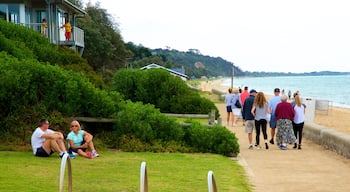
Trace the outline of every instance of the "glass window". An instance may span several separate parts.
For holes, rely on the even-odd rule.
[[[9,4],[8,7],[9,21],[16,23],[19,23],[20,22],[19,13],[19,4]]]
[[[5,19],[3,20],[7,20],[6,17],[7,9],[7,5],[5,4],[0,4],[0,18]]]

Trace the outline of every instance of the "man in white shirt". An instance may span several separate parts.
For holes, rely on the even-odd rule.
[[[64,141],[64,137],[62,133],[54,131],[50,129],[49,128],[49,122],[45,119],[41,119],[39,123],[39,127],[33,132],[31,139],[31,143],[34,155],[40,157],[49,157],[52,153],[57,152],[59,153],[60,157],[64,157],[62,156],[67,152]]]

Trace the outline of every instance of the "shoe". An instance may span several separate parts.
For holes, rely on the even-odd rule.
[[[301,145],[298,145],[298,150],[301,150]]]
[[[261,146],[259,145],[254,146],[258,149],[261,149]]]
[[[69,154],[69,158],[71,159],[75,159],[75,155],[71,154]]]
[[[99,155],[96,150],[93,150],[92,152],[92,156],[95,157],[99,157]]]
[[[248,149],[252,150],[253,149],[253,145],[250,145]]]
[[[298,148],[297,147],[297,144],[295,142],[293,148],[294,149]]]
[[[274,144],[274,140],[272,138],[269,142],[272,144]]]
[[[288,150],[287,146],[283,145],[280,145],[279,149],[280,148],[282,150]]]
[[[86,152],[87,158],[92,159],[93,157],[91,152],[87,152],[87,154]]]
[[[65,157],[63,156],[67,154],[68,155],[70,155],[66,152],[64,152],[60,155],[58,156],[61,158]]]
[[[265,148],[268,149],[269,149],[269,147],[267,143],[265,143]]]

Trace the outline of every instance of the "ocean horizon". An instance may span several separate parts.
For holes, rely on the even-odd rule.
[[[233,82],[233,87],[242,87],[247,86],[251,89],[254,89],[258,91],[261,91],[268,95],[273,95],[274,88],[280,88],[281,92],[283,89],[286,95],[289,90],[293,93],[297,91],[300,93],[303,98],[310,98],[318,100],[328,100],[332,106],[344,107],[345,108],[350,108],[350,75],[327,75],[325,76],[289,76],[267,77],[234,77]],[[226,78],[222,83],[223,86],[231,87],[231,78]]]

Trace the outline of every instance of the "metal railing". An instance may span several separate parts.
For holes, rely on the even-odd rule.
[[[68,154],[64,154],[61,161],[60,172],[59,188],[59,192],[63,192],[64,188],[64,181],[66,164],[68,161],[68,192],[72,192],[72,170],[71,161]],[[140,192],[148,192],[148,179],[146,162],[142,162],[141,164],[140,171]],[[209,170],[207,178],[208,184],[208,192],[218,192],[215,179],[213,171]]]
[[[67,159],[68,161],[68,191],[71,192],[72,192],[72,173],[71,162],[68,154],[67,153],[63,155],[61,162],[60,173],[59,188],[59,192],[63,192],[64,186],[64,182],[65,170]]]
[[[146,162],[142,162],[141,164],[140,173],[140,192],[148,192],[148,180],[147,171]]]
[[[215,179],[213,171],[209,171],[208,174],[208,178],[207,176],[208,182],[208,192],[217,192],[217,188]]]

